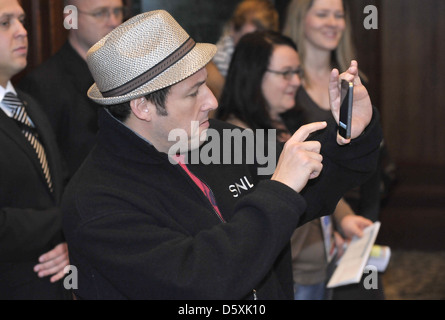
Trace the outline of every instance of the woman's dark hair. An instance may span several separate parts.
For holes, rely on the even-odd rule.
[[[251,129],[273,129],[269,113],[269,107],[262,92],[262,82],[264,74],[268,68],[270,59],[275,45],[286,45],[291,47],[297,51],[296,45],[290,38],[274,31],[256,31],[258,32],[249,33],[242,37],[237,45],[232,58],[220,100],[216,117],[224,121],[232,115],[236,117],[248,125]]]

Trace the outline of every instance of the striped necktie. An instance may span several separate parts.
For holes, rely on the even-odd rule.
[[[38,135],[34,127],[31,122],[23,104],[19,98],[14,94],[10,92],[7,92],[2,102],[6,105],[10,107],[13,113],[12,118],[18,123],[21,128],[22,132],[29,142],[35,151],[38,159],[40,163],[49,189],[53,193],[53,188],[49,166],[47,161],[46,154],[44,148],[38,138]]]

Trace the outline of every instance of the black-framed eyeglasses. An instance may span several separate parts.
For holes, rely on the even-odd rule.
[[[117,7],[115,8],[101,8],[95,11],[89,12],[78,10],[79,13],[84,14],[91,16],[100,22],[104,22],[108,20],[111,16],[112,13],[117,19],[124,19],[127,15],[128,12],[127,7]]]
[[[303,76],[303,69],[299,67],[300,68],[298,68],[294,70],[279,71],[268,69],[266,70],[269,72],[280,75],[286,80],[288,80],[288,81],[292,79],[293,75],[298,75],[301,79]]]

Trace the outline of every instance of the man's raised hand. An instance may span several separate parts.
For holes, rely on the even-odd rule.
[[[326,122],[314,122],[300,127],[286,143],[281,154],[275,171],[271,179],[282,182],[296,191],[299,192],[303,189],[309,180],[318,177],[323,167],[322,162],[323,159],[320,153],[321,145],[318,141],[305,141],[310,134],[316,131],[326,128]]]

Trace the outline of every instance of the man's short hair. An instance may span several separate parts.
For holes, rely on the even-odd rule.
[[[166,100],[168,95],[170,91],[171,86],[169,86],[151,93],[145,96],[145,98],[156,106],[156,110],[159,115],[164,116],[168,115],[166,108]],[[112,115],[120,121],[123,122],[130,116],[131,112],[130,102],[128,101],[122,103],[109,106],[108,109]]]

